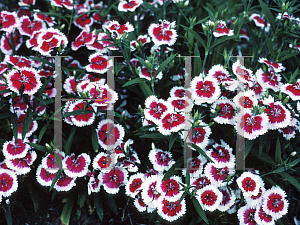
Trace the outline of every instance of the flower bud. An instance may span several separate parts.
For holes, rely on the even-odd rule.
[[[189,0],[188,0],[184,3],[184,7],[187,7],[189,4]]]
[[[283,104],[286,104],[289,100],[289,96],[288,96],[284,99]]]
[[[279,98],[279,100],[282,100],[282,93],[280,91],[278,96]]]
[[[291,28],[292,33],[294,31],[296,27],[294,23]]]

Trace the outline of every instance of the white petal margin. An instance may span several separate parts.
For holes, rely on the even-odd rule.
[[[13,171],[6,169],[4,169],[0,168],[0,196],[2,195],[4,197],[9,197],[12,193],[16,191],[18,187],[18,182],[16,173],[13,172]],[[8,180],[12,182],[11,187],[6,191],[2,191],[2,185],[8,181]]]
[[[157,213],[164,219],[170,222],[172,222],[183,216],[186,212],[186,203],[184,198],[180,203],[176,208],[177,209],[180,205],[181,207],[181,208],[178,213],[177,211],[176,214],[172,216],[165,214],[164,210],[164,206],[163,201],[167,201],[166,199],[162,199],[161,202],[157,208],[158,208]],[[171,204],[175,205],[178,203],[174,202],[170,202]],[[173,207],[175,207],[174,205]]]
[[[222,194],[218,189],[218,188],[213,185],[207,185],[201,189],[197,190],[196,194],[198,195],[196,197],[199,202],[201,206],[204,210],[212,211],[216,210],[219,206],[222,200]],[[216,199],[213,205],[208,205],[204,203],[203,204],[203,199],[206,195],[206,193],[210,194],[211,192],[214,193],[214,197],[216,197]]]
[[[244,172],[241,176],[236,179],[236,181],[239,187],[242,191],[244,196],[258,195],[257,194],[259,193],[259,189],[261,186],[261,180],[259,176],[250,172]],[[243,186],[243,181],[245,182],[247,179],[249,184],[251,182],[252,185],[254,185],[254,189],[252,191],[248,190],[246,190]]]

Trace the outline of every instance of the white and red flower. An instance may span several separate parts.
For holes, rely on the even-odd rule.
[[[190,112],[192,110],[193,106],[193,104],[191,100],[186,101],[186,99],[178,97],[169,97],[167,100],[168,104],[176,111],[176,110],[179,111],[183,112],[185,111]]]
[[[10,32],[12,32],[14,28],[20,27],[19,26],[19,19],[16,13],[16,12],[1,11],[0,16],[1,31]]]
[[[150,72],[148,68],[144,67],[140,68],[140,66],[138,69],[139,73],[139,77],[142,78],[144,78],[150,81],[153,79],[156,71],[156,69],[153,69],[152,74],[150,74]],[[161,80],[163,76],[162,74],[162,70],[160,73],[159,72],[155,78],[156,79],[157,79]]]
[[[69,156],[65,157],[63,161],[62,160],[62,165],[65,173],[67,176],[75,178],[76,177],[82,177],[86,175],[88,171],[88,167],[90,163],[90,156],[85,153],[80,154],[77,158],[75,158],[75,154],[73,153]]]
[[[197,76],[196,78],[195,76],[191,82],[192,92],[192,99],[195,100],[195,104],[200,105],[204,103],[212,103],[217,100],[221,93],[220,88],[218,84],[218,80],[214,78],[210,77],[206,77],[203,81],[202,76]]]
[[[98,124],[96,132],[97,132],[98,140],[99,143],[102,148],[106,150],[113,149],[120,144],[124,137],[125,131],[124,133],[124,129],[121,125],[117,124],[114,124],[112,120],[108,119],[104,119],[106,120],[103,120]]]
[[[190,183],[192,187],[192,189],[196,189],[195,188],[198,190],[201,189],[206,186],[211,184],[210,180],[204,175],[200,175],[199,177],[191,177]]]
[[[40,14],[37,10],[34,14],[34,19],[35,21],[39,20],[47,22],[50,27],[52,27],[55,23],[55,18],[41,13]],[[34,1],[36,0],[32,0]]]
[[[147,206],[144,202],[143,198],[142,198],[140,193],[142,192],[141,190],[135,199],[134,202],[133,202],[135,206],[139,212],[143,212],[147,210]]]
[[[80,115],[72,115],[70,116],[73,123],[75,125],[79,127],[87,126],[92,124],[93,123],[95,119],[95,115],[94,113],[95,109],[94,106],[90,105],[86,107],[85,110],[89,110],[94,112],[92,112],[79,114]],[[68,110],[68,112],[72,112],[80,110],[83,111],[86,103],[84,100],[79,100],[69,105]]]
[[[138,174],[131,175],[127,183],[126,184],[125,189],[126,195],[131,197],[133,198],[137,195],[140,190],[142,190],[142,185],[145,179],[144,174],[140,173],[136,173]],[[144,189],[143,192],[145,191]]]
[[[81,47],[89,44],[93,44],[96,38],[96,37],[93,32],[88,32],[84,30],[81,31],[81,32],[76,38],[74,42],[72,42],[72,46],[71,47],[73,51],[75,51],[79,49]]]
[[[54,173],[49,173],[42,165],[41,163],[37,168],[36,173],[36,178],[38,182],[39,183],[43,186],[50,186],[56,174]]]
[[[298,120],[293,117],[291,117],[291,120],[287,127],[281,128],[279,128],[278,131],[283,134],[283,136],[286,140],[290,140],[291,138],[295,138],[296,132],[296,130],[300,131],[300,125]]]
[[[20,94],[20,90],[23,84],[24,88],[23,94],[24,93],[25,94],[32,95],[36,93],[42,85],[42,84],[36,70],[32,68],[28,68],[24,67],[19,70],[12,70],[7,76],[7,80],[8,86],[10,89],[18,94]]]
[[[236,181],[244,196],[249,196],[253,195],[257,196],[259,193],[261,185],[262,185],[261,178],[257,175],[250,172],[244,172],[241,176],[236,179]]]
[[[213,145],[213,149],[212,147],[208,152],[207,150],[207,154],[212,160],[215,164],[215,166],[220,167],[228,166],[228,168],[234,168],[235,164],[235,158],[232,152],[233,150],[229,145],[222,140],[221,139],[221,144],[217,144],[217,143]]]
[[[144,200],[145,203],[147,204],[151,203],[155,205],[158,204],[163,196],[158,190],[158,186],[157,186],[160,179],[161,181],[162,177],[161,175],[151,175],[144,180],[142,184],[142,191],[141,195]]]
[[[228,183],[232,182],[231,181],[227,182],[227,178],[228,176],[232,176],[235,172],[232,168],[230,168],[227,166],[221,167],[217,166],[213,163],[207,163],[204,169],[204,173],[206,177],[210,180],[211,184],[217,187],[224,186]]]
[[[288,207],[289,203],[288,202],[285,198],[286,197],[286,193],[278,186],[273,186],[271,189],[267,190],[263,193],[263,201],[262,206],[265,213],[269,215],[276,220],[280,218],[288,212]]]
[[[282,83],[279,81],[281,81],[281,77],[280,74],[276,73],[275,72],[272,67],[268,69],[268,72],[264,72],[260,67],[259,71],[258,69],[255,75],[259,83],[265,87],[266,89],[268,88],[272,89],[276,92],[277,92],[281,89]]]
[[[99,174],[99,178],[100,180],[103,185],[105,191],[110,194],[115,194],[119,192],[119,187],[125,184],[126,184],[127,180],[128,173],[124,168],[120,167],[115,167],[108,171],[104,171],[104,172]]]
[[[175,162],[172,158],[172,153],[168,151],[164,151],[160,149],[152,149],[149,153],[149,159],[152,164],[153,164],[153,168],[157,171],[161,171],[162,172],[169,169]]]
[[[90,178],[87,187],[88,185],[88,192],[89,196],[92,192],[96,193],[100,191],[100,181],[99,179],[94,177],[95,176],[90,176]]]
[[[158,181],[157,186],[157,190],[163,195],[166,200],[170,201],[174,201],[179,200],[183,192],[184,191],[180,191],[181,187],[180,183],[182,183],[182,181],[180,177],[176,176],[173,176],[163,181],[161,180]]]
[[[101,152],[100,153],[99,152],[95,158],[94,157],[93,163],[93,165],[92,163],[94,169],[97,170],[101,170],[110,168],[112,161],[113,163],[114,157],[111,155],[110,157],[107,153]]]
[[[198,190],[197,190],[196,194],[197,194],[196,198],[197,198],[200,204],[204,210],[213,211],[217,209],[222,201],[222,194],[218,189],[218,188],[213,185],[208,185],[204,187]]]
[[[235,203],[236,197],[233,191],[229,186],[227,190],[227,187],[220,187],[219,189],[222,194],[222,200],[218,208],[220,211],[224,212],[230,209]]]
[[[215,101],[216,102],[212,105],[212,109],[216,112],[217,116],[214,119],[217,123],[222,124],[227,124],[234,125],[236,122],[236,106],[233,102],[228,99],[219,99]],[[216,111],[215,108],[218,108]]]
[[[65,156],[65,153],[63,152],[57,152],[54,154],[50,154],[50,153],[45,156],[41,161],[42,167],[45,168],[46,171],[52,174],[55,174],[59,169],[59,164],[61,163]]]
[[[76,182],[75,184],[76,178],[70,177],[65,174],[64,171],[62,171],[59,178],[54,186],[54,189],[58,191],[67,191],[71,190],[75,185],[76,187]]]
[[[223,21],[219,21],[218,25],[217,25],[216,29],[213,33],[213,34],[215,37],[226,36],[230,36],[234,35],[233,30],[231,30],[227,27],[225,22]]]
[[[258,102],[256,98],[255,99],[255,94],[253,90],[249,90],[244,92],[239,92],[234,98],[234,102],[236,102],[237,107],[241,109],[251,109],[258,104]]]
[[[19,6],[31,6],[35,5],[36,1],[37,0],[22,0],[18,2]]]
[[[11,47],[12,44],[10,43],[12,39],[14,43],[13,44],[15,48],[15,49],[13,50],[18,51],[21,46],[23,42],[23,38],[22,37],[16,29],[15,29],[10,32],[6,32],[6,33],[2,35],[0,43],[0,48],[3,53],[7,55],[12,55],[13,53],[13,51]]]
[[[264,210],[263,211],[263,206],[258,206],[256,209],[255,216],[255,220],[258,224],[267,225],[275,225],[275,222],[271,215],[266,214]]]
[[[63,6],[68,9],[71,10],[73,9],[73,0],[51,0],[51,2],[54,6],[59,7],[61,7],[62,9]]]
[[[9,197],[12,193],[16,191],[18,187],[18,183],[17,176],[13,171],[6,169],[4,169],[0,168],[0,196],[7,197]]]
[[[266,30],[264,31],[268,32],[270,28],[270,23],[268,22],[264,19],[258,14],[257,13],[253,13],[249,18],[250,21],[254,21],[257,27],[261,27],[259,28]]]
[[[37,156],[36,152],[34,151],[31,151],[27,152],[26,156],[22,158],[10,159],[6,159],[6,164],[9,169],[14,170],[17,175],[23,175],[29,173],[31,169],[30,167],[35,160]]]
[[[126,24],[120,25],[118,21],[116,21],[112,20],[114,21],[109,21],[107,24],[103,25],[103,29],[106,30],[107,30],[113,34],[115,33],[116,34],[118,38],[122,38],[123,35],[131,32],[134,31],[134,27],[128,22]]]
[[[222,83],[226,81],[233,81],[233,77],[232,79],[229,75],[229,73],[222,65],[218,64],[219,65],[214,65],[208,72],[208,76],[211,77],[216,78],[220,84],[221,83]]]
[[[88,12],[90,10],[86,9],[82,9],[78,12],[78,16],[80,16],[74,21],[74,25],[78,27],[80,29],[89,32],[92,25],[94,21],[93,17],[90,16]]]
[[[155,45],[157,46],[165,44],[168,44],[168,46],[171,46],[175,44],[177,37],[178,36],[175,29],[175,21],[171,23],[165,20],[161,21],[160,19],[160,24],[151,24],[148,29],[148,33]]]
[[[295,84],[292,84],[288,83],[283,85],[282,86],[280,91],[290,96],[293,101],[297,101],[300,100],[300,80],[299,78]]]
[[[160,99],[158,99],[154,96],[149,96],[145,101],[145,105],[144,114],[146,119],[152,121],[157,124],[158,124],[161,118],[162,114],[171,109],[171,107],[164,100]]]
[[[108,56],[104,56],[96,52],[96,53],[93,54],[89,56],[89,60],[90,64],[86,66],[86,70],[89,72],[93,72],[103,74],[107,72],[110,67],[112,67],[112,60],[110,60],[109,61]]]
[[[191,179],[193,177],[199,177],[201,175],[203,168],[204,165],[207,161],[207,159],[203,156],[199,154],[200,155],[196,158],[188,158],[187,160],[187,164],[189,171]],[[182,173],[185,177],[186,175],[186,169],[183,169]]]
[[[189,131],[188,136],[188,140],[193,143],[195,144],[202,149],[206,149],[204,148],[208,145],[209,139],[209,137],[211,134],[212,133],[210,127],[205,123],[201,121],[199,121],[199,126],[191,128],[193,129]],[[184,136],[183,137],[184,139]]]
[[[253,225],[257,224],[255,220],[255,218],[256,208],[253,208],[247,205],[245,205],[238,210],[237,214],[240,224],[241,225]]]
[[[45,29],[46,27],[45,23],[41,20],[33,21],[32,22],[28,16],[22,16],[20,19],[20,26],[18,28],[20,32],[21,35],[23,35],[31,37],[34,31],[40,31],[41,29]]]
[[[22,141],[22,139],[17,139],[17,142],[14,137],[11,141],[8,141],[3,144],[3,148],[2,152],[5,158],[8,159],[12,159],[21,158],[25,157],[30,147],[30,146],[25,143],[27,140]]]
[[[276,73],[284,71],[286,69],[283,65],[282,67],[282,63],[276,63],[272,61],[265,58],[259,58],[259,61],[258,62],[266,64],[268,67],[272,67]]]
[[[127,1],[123,0],[119,2],[118,9],[119,11],[126,12],[128,11],[133,12],[135,11],[137,7],[138,7],[144,2],[141,0],[131,0]]]
[[[249,69],[247,69],[242,65],[241,64],[239,60],[232,65],[233,74],[234,73],[241,82],[246,83],[255,80],[253,76],[253,72]]]
[[[265,134],[268,130],[268,114],[264,113],[257,115],[253,115],[251,111],[247,109],[244,109],[244,112],[241,112],[237,114],[237,122],[236,129],[238,133],[239,134],[244,137],[248,139],[254,139],[261,135]]]
[[[162,199],[160,204],[159,204],[157,213],[164,219],[170,222],[172,222],[176,220],[184,215],[186,211],[186,206],[185,199],[183,199],[179,204],[179,200],[175,201],[169,201],[165,199]]]
[[[183,113],[177,113],[170,111],[166,111],[166,112],[162,114],[161,119],[159,122],[158,127],[158,131],[164,135],[169,135],[173,132],[177,132],[185,127],[185,117]]]

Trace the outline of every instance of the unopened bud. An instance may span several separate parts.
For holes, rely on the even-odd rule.
[[[282,100],[282,93],[280,91],[278,96],[279,98],[279,100]]]
[[[289,100],[289,96],[288,96],[284,99],[283,104],[286,104]]]
[[[298,153],[295,151],[293,152],[289,155],[294,156]]]
[[[294,23],[291,28],[292,33],[294,31],[296,27]]]

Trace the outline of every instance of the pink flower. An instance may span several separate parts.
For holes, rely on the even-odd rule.
[[[204,173],[206,177],[210,180],[211,184],[217,187],[224,186],[228,183],[227,178],[228,176],[232,176],[235,172],[232,168],[228,168],[228,166],[221,167],[216,165],[213,163],[207,163],[204,169]],[[230,180],[229,183],[231,182]]]
[[[173,88],[171,89],[169,94],[170,94],[171,97],[175,97],[184,98],[185,94],[186,91],[184,87],[176,86],[175,87],[171,87]]]
[[[145,118],[158,124],[160,120],[163,113],[170,109],[170,107],[165,101],[161,99],[157,99],[156,96],[149,96],[145,101],[145,107],[144,112]]]
[[[257,115],[253,115],[251,111],[245,108],[244,112],[245,113],[241,112],[237,114],[237,122],[236,129],[238,133],[239,134],[244,137],[251,140],[256,138],[260,135],[262,135],[266,133],[268,129],[268,117],[266,113],[264,113]]]
[[[158,171],[162,172],[169,169],[175,162],[174,161],[172,158],[172,154],[171,152],[163,151],[160,149],[152,149],[149,153],[149,159],[152,164],[153,164],[153,168]]]
[[[50,173],[41,165],[43,164],[40,164],[37,169],[36,172],[36,178],[38,182],[39,183],[43,186],[49,186],[51,185],[54,178],[56,174],[54,173]]]
[[[101,152],[100,153],[99,152],[95,158],[94,157],[93,164],[93,168],[96,170],[101,170],[105,169],[103,170],[110,168],[112,161],[113,159],[114,161],[114,158],[109,156],[107,153]]]
[[[32,120],[30,124],[30,127],[25,136],[25,137],[29,137],[37,130],[38,126],[38,125],[37,121],[33,121],[31,117],[30,119]],[[20,114],[18,120],[18,134],[22,135],[22,129],[24,120],[26,116],[25,112],[24,114]]]
[[[143,2],[142,0],[129,0],[129,2],[123,0],[121,1],[120,2],[118,6],[118,10],[124,12],[131,11],[129,12],[134,12],[136,8],[140,6]]]
[[[168,104],[172,106],[172,108],[176,111],[184,112],[185,111],[191,111],[193,107],[193,104],[191,100],[186,102],[184,98],[174,97],[169,97],[167,100]]]
[[[67,191],[71,190],[74,186],[76,186],[75,182],[76,178],[74,178],[67,176],[64,172],[63,170],[58,180],[54,186],[54,189],[58,191]]]
[[[28,6],[33,5],[31,6],[35,5],[36,0],[22,0],[18,2],[19,6]]]
[[[45,168],[46,171],[52,174],[55,174],[59,169],[59,164],[58,160],[61,161],[64,159],[65,155],[65,153],[63,152],[56,152],[55,155],[51,154],[50,153],[45,156],[41,161],[42,167]]]
[[[200,177],[191,177],[190,184],[191,184],[193,189],[196,188],[197,190],[201,189],[206,186],[211,184],[210,180],[205,176],[203,175],[198,176]]]
[[[156,69],[153,69],[152,74],[150,74],[150,72],[148,68],[144,67],[140,68],[138,68],[139,74],[139,76],[140,78],[144,78],[150,81],[154,78],[154,75],[156,71]],[[160,72],[156,77],[155,79],[157,79],[161,80],[163,76],[162,77],[162,72]]]
[[[249,205],[244,205],[246,206],[241,207],[238,211],[237,215],[240,223],[240,225],[255,225],[257,224],[254,218],[255,218],[255,215],[256,209],[248,206]]]
[[[81,32],[76,38],[74,42],[72,42],[72,50],[74,51],[78,50],[81,46],[84,46],[89,44],[93,44],[96,38],[96,37],[93,32],[88,33],[87,31],[82,30]]]
[[[9,33],[13,31],[13,29],[19,27],[19,20],[17,15],[16,12],[1,11],[0,16],[1,31],[9,32]]]
[[[159,204],[157,213],[164,219],[170,222],[172,222],[176,220],[184,215],[186,211],[186,206],[185,199],[183,199],[179,204],[179,200],[173,201],[169,201],[165,199],[162,199],[160,204]]]
[[[104,189],[107,193],[111,194],[115,194],[119,192],[119,187],[122,185],[126,184],[127,180],[128,172],[123,168],[119,167],[115,167],[110,170],[111,171],[106,171],[102,173],[99,175],[99,179],[102,181]]]
[[[84,31],[90,32],[90,28],[94,21],[93,17],[90,17],[88,12],[87,14],[85,9],[82,9],[78,14],[79,17],[74,21],[74,25],[78,27],[80,29]]]
[[[255,217],[255,221],[260,224],[265,225],[275,225],[275,222],[271,215],[266,214],[264,210],[263,211],[263,206],[259,206],[256,208]]]
[[[219,189],[222,194],[222,200],[218,208],[220,211],[224,212],[230,209],[235,203],[236,197],[233,191],[229,186],[227,190],[227,187],[220,187]]]
[[[265,191],[263,194],[263,201],[262,206],[265,213],[269,215],[276,220],[280,218],[288,212],[288,207],[289,203],[288,202],[285,198],[286,197],[286,193],[278,186],[275,186],[270,189]]]
[[[281,81],[281,77],[280,74],[274,72],[273,68],[269,68],[267,73],[265,72],[260,68],[261,69],[257,70],[256,74],[255,74],[257,78],[258,82],[266,88],[268,88],[272,89],[276,92],[277,92],[281,89],[282,83],[279,81]]]
[[[231,101],[227,99],[220,99],[216,101],[215,102],[212,106],[212,110],[213,109],[217,107],[218,108],[216,111],[217,116],[213,119],[220,124],[227,124],[234,125],[236,121],[236,105]]]
[[[196,76],[198,77],[194,77],[191,83],[192,91],[192,97],[195,101],[195,104],[200,105],[204,103],[212,103],[217,100],[221,93],[220,88],[218,84],[218,80],[214,78],[208,77],[207,77],[203,80],[202,81],[202,76]]]
[[[219,206],[222,200],[222,194],[218,189],[218,188],[213,185],[208,185],[204,187],[198,190],[197,190],[196,194],[197,194],[196,198],[197,198],[200,204],[204,210],[212,211],[216,210]]]
[[[213,34],[215,37],[226,36],[230,36],[234,35],[233,30],[231,30],[228,28],[227,27],[225,22],[223,21],[219,21],[219,22],[216,29],[213,33]]]
[[[199,125],[199,126],[191,128],[193,129],[189,131],[188,136],[189,141],[195,144],[202,149],[206,149],[204,148],[208,145],[209,139],[209,137],[211,134],[212,133],[210,127],[205,123],[201,121]],[[183,137],[184,139],[184,136]]]
[[[62,160],[62,165],[67,176],[75,178],[76,177],[82,177],[86,175],[88,171],[88,167],[90,163],[90,156],[85,153],[80,154],[77,158],[75,158],[75,154],[73,153],[69,156],[65,157],[63,161]]]
[[[108,31],[114,34],[114,33],[116,34],[118,38],[122,38],[123,35],[131,32],[134,31],[134,27],[128,22],[126,24],[120,25],[118,21],[111,21],[104,25],[103,24],[103,29]]]
[[[86,66],[86,70],[89,72],[93,72],[103,74],[107,72],[108,70],[112,65],[112,61],[110,60],[108,60],[108,56],[104,56],[96,52],[97,53],[93,53],[95,54],[90,55],[89,60],[90,64]]]
[[[160,24],[151,24],[148,29],[148,33],[155,45],[160,46],[158,45],[168,44],[168,46],[171,46],[175,44],[177,37],[178,36],[175,29],[175,21],[171,23],[165,20],[161,21],[160,19]]]
[[[123,139],[124,137],[124,129],[121,125],[115,124],[110,119],[107,119],[103,120],[98,124],[96,132],[97,132],[98,137],[98,141],[101,147],[106,150],[108,149],[112,149],[119,145]]]
[[[291,138],[295,138],[296,132],[296,130],[300,130],[300,128],[299,121],[293,117],[292,117],[290,122],[289,125],[283,128],[279,128],[278,131],[283,134],[283,136],[286,140],[290,140]]]
[[[56,18],[37,12],[35,12],[34,16],[34,20],[39,20],[44,21],[48,23],[49,27],[52,27],[55,23],[54,19]],[[31,1],[33,1],[31,0],[29,0]],[[33,0],[34,1],[36,0]]]
[[[0,168],[0,196],[7,197],[9,197],[12,193],[16,191],[18,187],[18,182],[16,174],[12,171],[7,169],[4,169]]]
[[[260,27],[261,29],[265,29],[266,32],[268,32],[270,28],[270,23],[268,22],[259,15],[260,14],[253,13],[249,18],[250,21],[254,20],[253,21],[255,22],[256,26]]]
[[[233,78],[230,78],[229,73],[222,65],[214,65],[208,72],[208,76],[211,77],[216,78],[220,84],[221,83],[222,83],[226,81],[233,81]]]
[[[30,147],[25,143],[27,140],[22,141],[22,139],[18,139],[16,143],[15,138],[14,138],[10,141],[8,141],[3,144],[3,148],[2,152],[5,158],[8,159],[12,159],[21,158],[25,157]]]
[[[20,18],[20,24],[21,24],[18,28],[20,32],[21,35],[25,35],[31,37],[34,31],[39,31],[46,28],[46,26],[44,22],[40,20],[35,21],[31,21],[29,17],[28,16],[24,16]]]
[[[51,2],[54,6],[59,7],[63,7],[63,6],[68,9],[70,10],[74,9],[73,8],[72,0],[51,0]]]
[[[221,139],[221,144],[215,143],[217,144],[214,144],[212,149],[207,152],[207,155],[211,158],[214,163],[215,166],[220,167],[229,166],[227,167],[233,169],[235,165],[235,158],[232,152],[233,151],[231,147]]]
[[[249,69],[247,69],[243,66],[240,63],[240,61],[236,61],[232,66],[233,73],[235,74],[240,81],[246,83],[252,81],[254,81],[255,80],[253,76],[253,72]]]
[[[8,168],[15,171],[17,175],[23,175],[29,173],[31,169],[30,166],[35,160],[37,156],[36,152],[34,151],[30,151],[28,152],[27,152],[26,156],[22,158],[12,159],[8,159],[6,160],[6,164]]]
[[[88,192],[89,196],[92,192],[96,193],[100,191],[100,181],[99,179],[94,177],[95,176],[91,176],[90,178],[87,187],[88,185]]]
[[[145,203],[147,204],[151,203],[156,205],[157,203],[158,205],[160,201],[163,196],[162,195],[158,190],[158,185],[157,187],[159,180],[163,179],[162,178],[161,175],[152,175],[148,177],[143,181],[141,189],[143,190],[141,194],[142,197]]]

